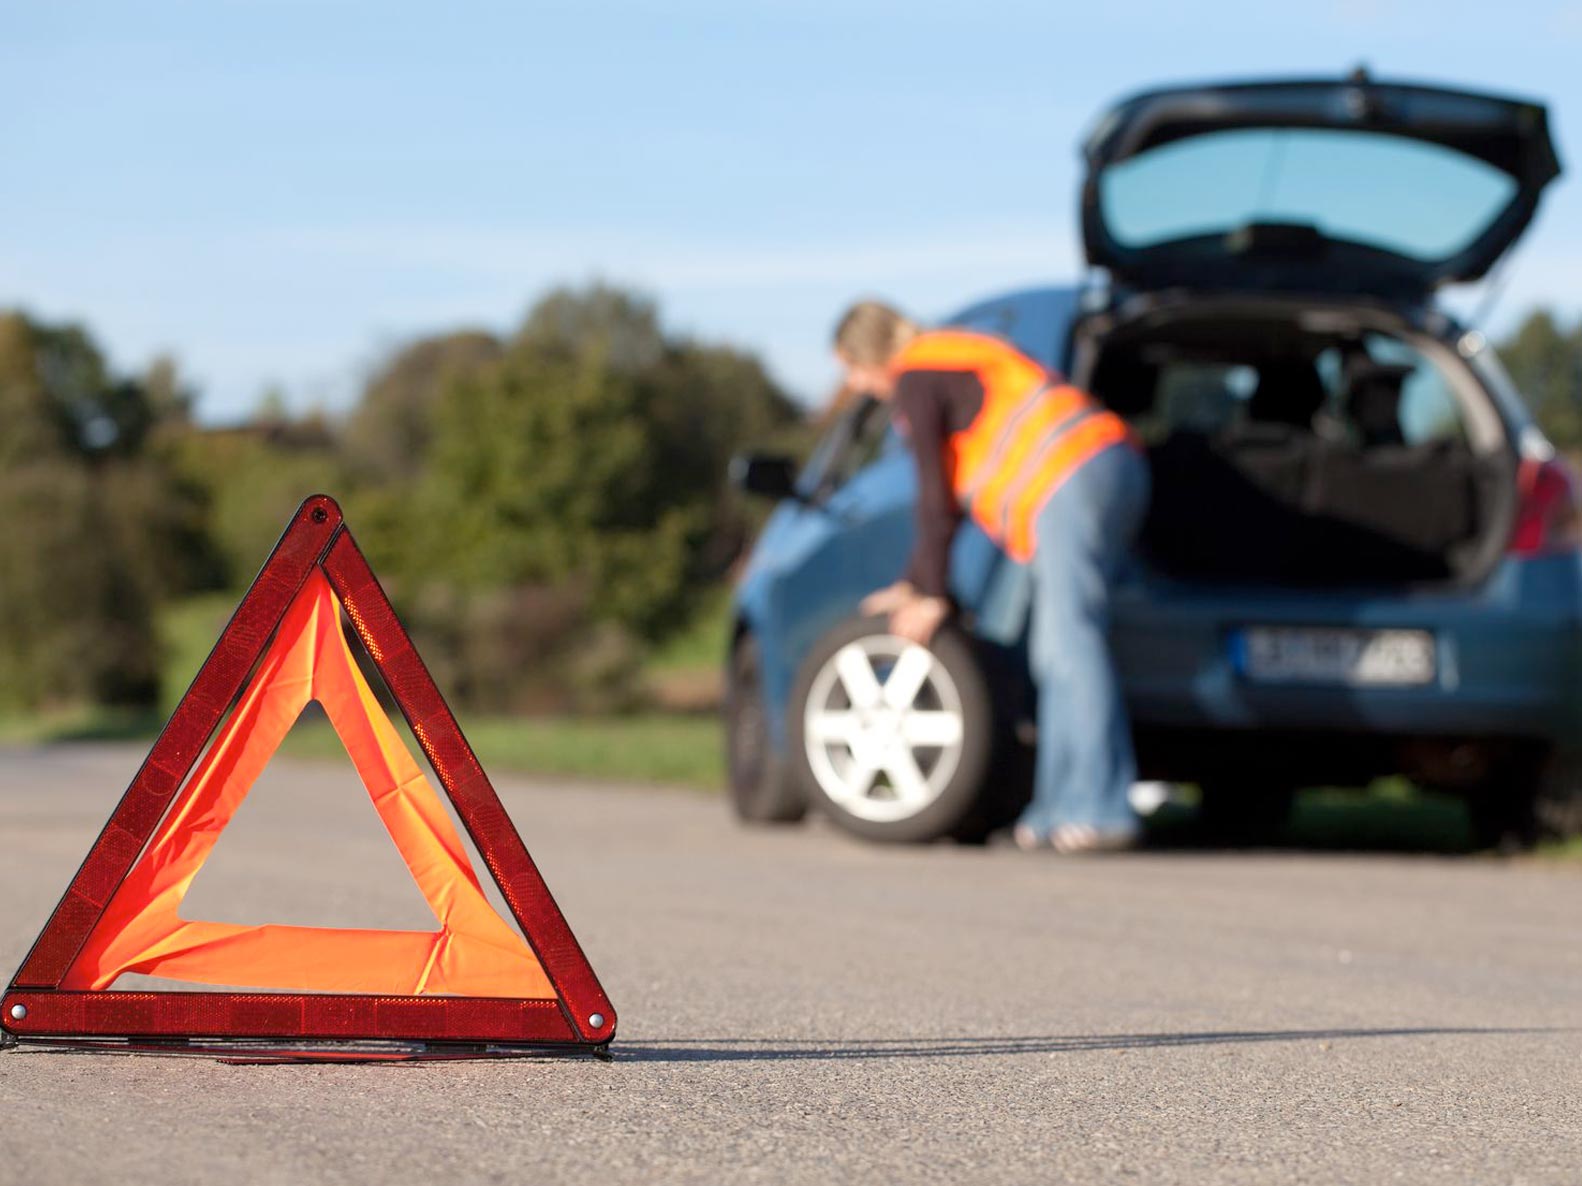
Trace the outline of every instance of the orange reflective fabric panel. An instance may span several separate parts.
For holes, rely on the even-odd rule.
[[[1010,430],[1008,439],[995,450],[991,469],[982,485],[970,494],[973,515],[995,539],[1002,539],[1006,535],[1008,517],[1012,509],[1008,501],[1011,494],[1026,487],[1029,467],[1040,457],[1052,434],[1063,424],[1091,406],[1090,398],[1072,386],[1041,391],[1026,402],[1032,405]]]
[[[301,991],[410,995],[450,995],[556,999],[556,992],[527,944],[489,903],[443,803],[373,695],[341,632],[340,605],[322,572],[313,571],[289,609],[240,700],[88,938],[60,988],[104,990],[125,972],[141,973],[202,984]],[[319,701],[346,748],[387,830],[439,924],[438,931],[391,931],[186,921],[177,913],[190,884],[257,777],[308,702]]]
[[[991,336],[967,331],[945,330],[923,333],[907,345],[892,363],[891,371],[921,370],[976,371],[984,389],[984,404],[974,422],[951,441],[951,456],[946,460],[953,487],[959,494],[977,481],[979,471],[1006,425],[1020,405],[1020,397],[1038,390],[1049,378],[1044,368],[1006,343]]]
[[[1131,439],[1130,429],[1120,417],[1107,411],[1099,411],[1085,418],[1059,436],[1013,499],[1008,510],[1003,546],[1014,559],[1025,562],[1031,558],[1035,549],[1034,522],[1038,513],[1063,482],[1088,460],[1107,447]]]

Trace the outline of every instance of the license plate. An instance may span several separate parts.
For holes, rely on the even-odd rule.
[[[1379,630],[1327,628],[1249,627],[1238,633],[1238,667],[1247,680],[1263,683],[1305,683],[1356,686],[1419,686],[1433,682],[1436,673],[1434,635],[1422,630]]]

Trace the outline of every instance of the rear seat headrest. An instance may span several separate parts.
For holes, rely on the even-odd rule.
[[[1379,363],[1367,358],[1352,360],[1347,369],[1346,413],[1356,425],[1365,444],[1372,446],[1399,445],[1405,443],[1400,417],[1400,405],[1405,379],[1414,371],[1411,366]]]
[[[1267,362],[1259,367],[1257,384],[1248,402],[1247,420],[1270,424],[1280,424],[1301,428],[1310,428],[1314,417],[1327,399],[1327,392],[1314,364],[1303,358]]]

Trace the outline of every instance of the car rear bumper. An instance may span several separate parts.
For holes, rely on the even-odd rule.
[[[1568,556],[1504,563],[1484,585],[1472,591],[1353,595],[1210,590],[1144,585],[1117,592],[1115,637],[1117,663],[1136,724],[1169,728],[1313,730],[1335,733],[1561,739],[1582,737],[1582,564]],[[1432,683],[1416,687],[1261,685],[1243,676],[1233,658],[1234,635],[1248,625],[1330,626],[1429,630],[1435,638],[1436,674]]]
[[[1364,786],[1385,775],[1402,775],[1422,786],[1459,792],[1486,785],[1491,776],[1515,781],[1538,768],[1553,744],[1539,739],[1480,734],[1476,736],[1395,734],[1379,731],[1272,729],[1179,728],[1139,725],[1134,733],[1141,778],[1174,782],[1232,782],[1269,786]]]

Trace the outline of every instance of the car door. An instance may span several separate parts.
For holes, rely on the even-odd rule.
[[[789,519],[759,545],[771,547],[776,574],[771,609],[789,668],[793,669],[820,635],[855,611],[863,595],[898,578],[905,566],[912,539],[911,509],[915,493],[915,471],[905,444],[891,426],[887,404],[866,398],[855,402],[832,426],[800,478],[801,501],[778,512]]]

